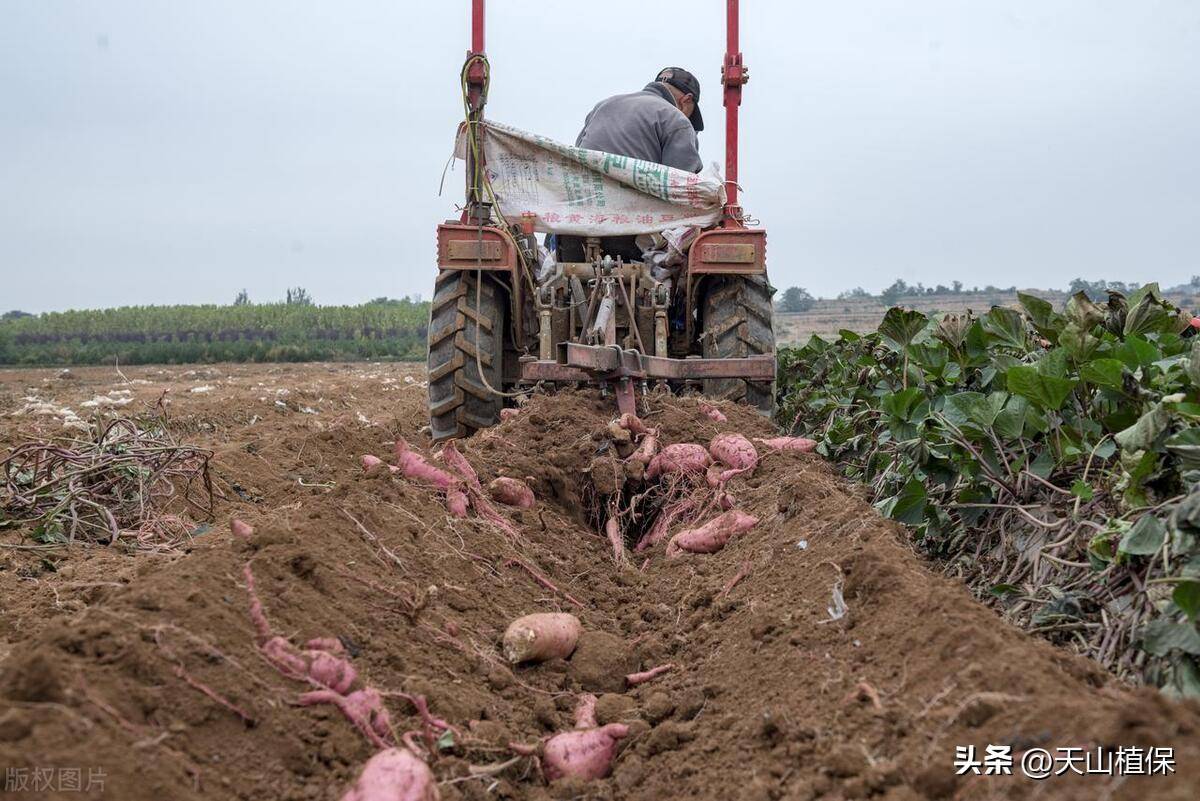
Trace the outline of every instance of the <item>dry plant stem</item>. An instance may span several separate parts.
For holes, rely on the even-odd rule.
[[[67,443],[33,442],[18,446],[0,461],[0,510],[6,518],[41,528],[50,537],[60,532],[70,543],[77,539],[115,543],[126,532],[136,532],[136,542],[143,547],[172,548],[184,542],[192,527],[176,515],[165,517],[174,506],[193,510],[206,519],[212,519],[214,498],[209,465],[211,451],[177,444],[159,420],[136,421],[125,417],[110,422],[94,439]]]
[[[514,557],[505,562],[505,566],[509,567],[514,566],[518,566],[525,570],[538,584],[556,594],[560,595],[568,601],[580,608],[585,608],[586,605],[568,593],[561,590],[529,564],[521,559]]]

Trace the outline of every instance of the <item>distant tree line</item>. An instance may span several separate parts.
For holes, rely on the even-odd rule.
[[[1106,300],[1110,291],[1119,292],[1127,296],[1141,287],[1141,283],[1104,280],[1089,281],[1081,278],[1076,278],[1070,284],[1069,289],[1071,294],[1083,291],[1093,301]],[[1200,293],[1200,275],[1193,275],[1189,282],[1171,287],[1167,287],[1164,291],[1171,294],[1191,294]]]
[[[873,299],[885,306],[893,306],[907,298],[938,296],[973,295],[988,295],[993,296],[1016,293],[1017,286],[999,287],[990,284],[983,287],[965,288],[962,281],[954,281],[948,286],[941,284],[926,286],[922,283],[910,284],[899,278],[877,295],[871,293],[860,286],[837,294],[836,300],[860,300]],[[1104,280],[1090,281],[1082,278],[1074,278],[1068,286],[1069,295],[1083,291],[1094,301],[1106,300],[1110,291],[1116,291],[1128,295],[1140,287],[1141,283]],[[796,313],[807,311],[814,307],[817,301],[806,289],[799,287],[790,287],[782,293],[776,303],[779,312]],[[1200,294],[1200,275],[1192,277],[1188,283],[1166,288],[1165,292],[1172,294]]]
[[[782,312],[793,313],[799,313],[810,310],[817,301],[806,289],[798,287],[790,287],[784,291],[780,298],[776,303],[777,309]]]
[[[144,306],[88,311],[55,312],[35,315],[12,311],[0,318],[0,365],[42,365],[120,363],[127,364],[238,361],[255,362],[337,360],[421,360],[424,354],[430,305],[415,298],[396,300],[381,298],[356,306],[318,306],[305,290],[298,288],[289,290],[284,303],[253,304],[243,290],[230,306]]]

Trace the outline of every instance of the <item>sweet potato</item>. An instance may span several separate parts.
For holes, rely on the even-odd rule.
[[[297,680],[306,680],[308,673],[309,663],[287,639],[281,636],[271,636],[260,645],[260,650],[269,663],[285,676]]]
[[[758,454],[752,443],[743,435],[736,433],[719,434],[712,439],[708,449],[713,459],[733,469],[741,471],[752,471],[758,464]]]
[[[465,482],[468,488],[482,494],[482,488],[477,473],[466,458],[458,449],[453,441],[448,441],[443,447],[440,453],[440,459]]]
[[[648,434],[643,437],[637,449],[630,455],[629,461],[639,462],[644,465],[648,465],[653,459],[657,453],[658,449],[658,437],[654,434]]]
[[[735,509],[722,514],[701,526],[681,531],[672,537],[667,546],[666,552],[667,558],[676,558],[686,552],[695,553],[713,553],[722,549],[731,537],[749,530],[759,521],[756,517]]]
[[[310,640],[306,650],[302,652],[283,636],[273,635],[262,604],[257,594],[254,576],[250,564],[246,563],[244,573],[249,599],[249,613],[257,635],[256,640],[262,654],[281,674],[295,680],[308,681],[320,687],[332,689],[339,693],[347,692],[357,679],[356,669],[345,659],[339,656],[343,651],[340,641],[335,639],[321,638]]]
[[[543,754],[545,774],[549,780],[572,777],[587,780],[603,778],[610,774],[618,740],[628,735],[628,726],[618,723],[612,723],[602,727],[563,732],[553,736],[546,742]]]
[[[610,724],[599,728],[596,718],[596,696],[587,692],[579,697],[574,713],[575,730],[557,734],[546,742],[543,752],[546,776],[550,780],[569,777],[588,779],[603,778],[609,774],[616,747],[616,742],[628,734],[628,728],[623,724]]]
[[[613,420],[608,425],[609,436],[618,447],[625,446],[630,446],[633,441],[633,433],[629,430],[621,426],[618,420]]]
[[[818,443],[814,440],[802,437],[778,437],[767,439],[756,439],[755,441],[761,443],[771,450],[782,450],[806,452],[810,452],[814,450]]]
[[[305,653],[309,660],[307,675],[310,680],[322,686],[327,687],[340,693],[347,693],[353,685],[357,678],[357,671],[348,661],[325,651],[312,650]]]
[[[260,647],[273,636],[261,600],[257,594],[255,578],[250,563],[246,562],[243,569],[243,574],[247,589],[249,604],[249,614],[257,633],[257,641]]]
[[[605,529],[606,535],[612,548],[615,562],[620,563],[624,560],[625,554],[625,545],[623,536],[618,519],[611,517],[605,522]]]
[[[407,748],[388,748],[377,753],[368,760],[353,787],[342,796],[341,801],[439,801],[440,797],[435,778],[427,764]]]
[[[661,475],[682,474],[703,474],[711,463],[711,458],[707,450],[702,445],[687,443],[667,445],[650,463],[646,473],[646,477],[652,479]]]
[[[254,532],[254,528],[240,519],[233,519],[231,522],[231,533],[235,539],[248,539]]]
[[[657,433],[657,429],[652,429],[646,426],[644,422],[634,414],[630,413],[624,413],[616,420],[617,425],[633,434],[640,435],[648,435]]]
[[[371,454],[366,454],[361,457],[361,461],[364,471],[369,471],[379,466],[384,464],[383,460]],[[388,465],[388,469],[394,473],[399,472],[400,468],[392,465]]]
[[[722,487],[731,479],[741,474],[748,472],[754,468],[732,469],[723,469],[723,466],[715,464],[708,468],[706,475],[706,480],[709,486],[714,489],[718,489]],[[726,510],[731,507],[725,506]]]
[[[573,713],[574,724],[577,729],[595,728],[599,725],[596,719],[596,706],[598,699],[593,693],[583,693],[579,697]]]
[[[373,743],[380,748],[388,748],[392,734],[389,714],[378,691],[370,687],[345,695],[330,689],[317,690],[302,694],[297,701],[301,706],[308,706],[327,703],[335,706]]]
[[[519,416],[521,410],[518,408],[510,408],[501,408],[500,417],[502,422],[513,419]]]
[[[301,652],[284,637],[272,636],[259,647],[262,654],[283,676],[300,681],[307,681],[320,687],[331,689],[339,693],[346,693],[357,680],[357,671],[346,659],[322,650],[311,649]]]
[[[700,402],[699,406],[702,413],[716,422],[727,422],[727,416],[715,407],[705,402]]]
[[[449,468],[459,474],[466,485],[470,505],[475,508],[479,515],[496,526],[513,539],[520,539],[520,534],[511,522],[498,512],[484,493],[476,472],[454,443],[452,440],[446,443],[441,452],[441,457]],[[457,513],[452,508],[452,514]]]
[[[497,502],[506,505],[525,509],[532,508],[536,503],[533,491],[525,482],[515,478],[501,476],[489,483],[488,490],[491,498]]]
[[[668,663],[648,670],[629,674],[626,675],[626,684],[630,687],[636,686],[649,681],[664,673],[668,672],[674,668],[674,664]]]
[[[308,650],[321,651],[336,655],[341,655],[345,653],[345,648],[339,639],[332,637],[321,637],[311,639],[306,642],[305,647]]]
[[[407,442],[403,438],[398,438],[395,443],[394,456],[395,463],[405,477],[414,480],[429,484],[443,490],[448,490],[459,482],[448,473],[432,465],[421,455],[411,450]]]
[[[467,496],[459,486],[451,487],[446,490],[446,507],[451,516],[459,518],[463,518],[467,517],[468,511],[468,500]]]
[[[575,648],[583,627],[577,617],[568,613],[534,613],[517,619],[509,625],[503,637],[503,648],[506,659],[512,663],[544,660],[569,657]]]
[[[664,538],[675,521],[684,515],[690,513],[695,507],[694,501],[688,497],[662,509],[649,530],[636,544],[634,550],[639,553],[657,544]]]

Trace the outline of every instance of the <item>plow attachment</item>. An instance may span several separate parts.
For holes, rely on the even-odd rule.
[[[634,382],[663,381],[679,382],[683,381],[732,378],[768,382],[775,380],[775,358],[769,355],[734,358],[673,358],[645,355],[634,349],[624,349],[615,345],[606,346],[567,342],[559,345],[561,361],[529,359],[521,361],[521,381],[583,382],[613,385],[619,409],[623,413],[635,413]]]

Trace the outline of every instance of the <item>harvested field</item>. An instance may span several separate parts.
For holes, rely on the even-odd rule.
[[[104,772],[103,797],[123,799],[334,799],[348,789],[377,746],[331,703],[300,704],[311,683],[286,676],[268,659],[249,612],[247,564],[272,632],[296,644],[335,637],[358,676],[353,686],[378,689],[392,724],[374,736],[428,746],[442,799],[786,799],[1195,798],[1200,781],[1200,705],[1121,685],[1091,663],[1010,627],[913,553],[902,535],[813,454],[762,450],[757,468],[727,480],[734,507],[760,520],[716,552],[666,557],[666,542],[618,561],[603,529],[604,489],[637,485],[637,476],[592,476],[596,465],[625,470],[614,454],[612,401],[589,391],[537,397],[503,424],[457,445],[484,485],[501,475],[524,480],[537,496],[534,508],[499,507],[503,526],[474,514],[452,517],[438,492],[381,467],[363,471],[364,453],[389,460],[398,437],[429,459],[422,368],[402,365],[217,366],[191,368],[85,369],[63,379],[46,370],[0,372],[0,448],[61,433],[99,408],[131,414],[165,397],[171,429],[181,441],[209,449],[218,499],[212,528],[168,549],[99,544],[34,548],[23,528],[0,532],[0,766],[19,770],[77,768]],[[954,776],[955,747],[992,744],[1032,748],[1174,747],[1175,774],[1164,776]],[[567,728],[582,692],[597,694],[596,722],[626,724],[610,778],[546,782],[538,760],[522,752]],[[709,441],[722,431],[769,438],[774,430],[747,409],[718,403],[724,423],[703,414],[696,400],[651,397],[641,416],[665,444]],[[505,661],[500,640],[512,620],[537,612],[571,612],[584,629],[573,656],[513,667]],[[624,677],[668,664],[674,667],[631,687]],[[631,538],[653,522],[650,507],[627,528]],[[251,524],[253,534],[234,536],[234,517]],[[69,791],[30,797],[81,797]]]

